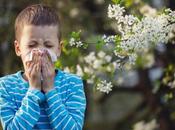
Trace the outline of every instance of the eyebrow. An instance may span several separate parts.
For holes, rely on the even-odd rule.
[[[29,44],[34,43],[32,42],[37,43],[38,43],[37,40],[31,40],[27,43]]]
[[[38,42],[38,40],[36,39],[32,39],[28,42]],[[52,42],[50,43],[54,42],[50,40],[51,39],[47,39],[43,42]]]

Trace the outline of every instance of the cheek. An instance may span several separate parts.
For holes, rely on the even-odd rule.
[[[32,49],[28,49],[26,48],[22,50],[21,53],[21,59],[23,63],[24,65],[25,63],[27,58],[28,60],[30,56],[30,54]]]
[[[26,67],[25,58],[22,54],[21,57],[21,58],[24,68]]]
[[[22,55],[20,56],[24,57],[30,53],[32,49],[25,49],[22,51]]]

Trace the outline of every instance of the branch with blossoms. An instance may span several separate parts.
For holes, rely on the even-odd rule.
[[[141,19],[131,14],[127,15],[125,8],[118,4],[110,4],[108,7],[108,11],[107,13],[109,18],[115,21],[119,34],[113,35],[103,35],[99,41],[94,44],[105,46],[112,46],[112,53],[107,55],[111,57],[106,64],[105,59],[105,54],[99,58],[94,55],[99,55],[97,54],[101,52],[94,52],[89,54],[89,56],[85,57],[82,62],[82,66],[77,67],[77,73],[83,73],[78,75],[86,77],[87,81],[91,81],[91,83],[96,82],[97,89],[103,92],[109,93],[112,89],[112,83],[104,80],[97,78],[99,73],[108,73],[110,70],[113,76],[116,69],[121,69],[125,67],[133,68],[138,60],[140,56],[144,56],[152,48],[161,43],[167,43],[169,39],[169,36],[173,29],[175,22],[175,11],[169,10],[171,9],[166,9],[163,13],[152,16],[145,16]],[[80,34],[81,36],[81,32],[73,32],[69,42],[70,46],[81,47],[87,48],[89,44],[88,42],[81,41]],[[115,56],[115,60],[111,60],[113,53]],[[111,70],[108,68],[112,68]],[[80,70],[81,67],[81,72]],[[106,85],[106,90],[105,88]]]

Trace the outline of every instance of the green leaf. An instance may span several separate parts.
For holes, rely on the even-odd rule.
[[[64,52],[67,56],[69,53],[68,48],[67,50],[65,46],[63,46],[62,48],[63,54]]]
[[[129,0],[125,1],[125,7],[128,8],[133,4],[133,0]]]
[[[80,30],[77,32],[73,31],[71,34],[71,37],[75,38],[76,40],[80,40],[80,38],[81,30]]]
[[[141,69],[144,65],[144,61],[143,57],[138,55],[137,59],[136,60],[136,65],[140,68],[141,66]]]
[[[104,42],[103,40],[99,40],[96,45],[96,49],[99,50],[103,47],[105,43]]]
[[[61,68],[62,66],[61,62],[60,61],[56,61],[55,64],[56,69],[57,68]]]
[[[111,1],[115,4],[119,4],[123,1],[121,0],[113,0]]]
[[[88,45],[87,43],[83,43],[83,48],[86,49],[87,49]]]
[[[116,45],[120,45],[121,41],[121,37],[122,38],[120,35],[116,35],[115,41]]]

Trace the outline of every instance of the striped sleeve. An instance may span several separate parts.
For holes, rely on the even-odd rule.
[[[39,103],[40,103],[45,100],[44,99],[45,97],[43,93],[42,93],[38,90],[28,90],[25,96],[22,100],[22,102],[20,108],[17,108],[17,107],[12,97],[5,88],[5,85],[1,83],[0,84],[0,117],[2,125],[4,130],[18,130],[19,128],[25,130],[31,130],[37,122],[40,116],[40,110]],[[11,87],[13,87],[12,85]]]
[[[51,125],[53,129],[58,130],[82,130],[82,129],[84,122],[84,115],[86,106],[86,102],[83,85],[82,80],[78,79],[75,84],[69,87],[70,91],[64,104],[61,99],[61,98],[56,89],[54,89],[46,93],[46,100],[48,104],[48,109],[47,111],[50,122]]]

